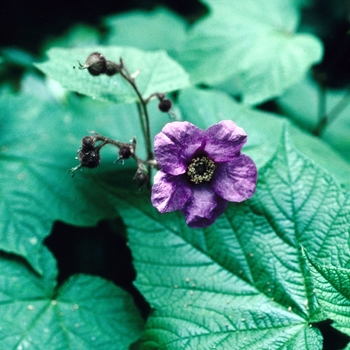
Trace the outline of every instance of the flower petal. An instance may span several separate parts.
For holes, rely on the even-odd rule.
[[[244,154],[242,154],[232,162],[224,163],[220,163],[216,164],[216,168],[212,179],[211,180],[211,186],[218,195],[227,200],[233,202],[241,202],[252,197],[256,189],[257,173],[257,169],[252,159]]]
[[[201,147],[205,138],[204,132],[203,130],[188,122],[173,122],[165,125],[161,132],[155,136],[154,145],[154,152],[158,163],[163,171],[173,175],[177,175],[185,173],[187,169],[188,163],[192,158],[193,154]]]
[[[205,132],[207,138],[207,142],[204,149],[210,158],[211,158],[216,162],[226,162],[235,159],[241,150],[246,141],[247,136],[243,129],[237,126],[233,121],[229,120],[224,120],[217,124],[215,124],[208,128]]]
[[[189,227],[196,228],[201,228],[206,227],[214,223],[217,218],[225,211],[227,205],[227,201],[220,197],[212,190],[208,184],[195,185],[197,186],[192,187],[192,193],[191,197],[186,204],[182,211],[186,218],[186,222]]]
[[[154,178],[154,184],[152,188],[152,193],[151,197],[152,205],[158,209],[161,213],[174,211],[182,209],[189,198],[191,194],[191,190],[187,184],[187,180],[180,176],[174,176],[166,173],[161,170],[157,172]]]

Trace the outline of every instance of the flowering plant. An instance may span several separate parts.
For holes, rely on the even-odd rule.
[[[32,56],[11,49],[1,51],[1,79],[19,63],[26,73],[20,80],[0,85],[0,179],[0,327],[1,349],[107,349],[187,349],[328,350],[349,349],[350,329],[348,281],[350,273],[349,117],[348,66],[349,57],[345,56],[348,26],[346,16],[341,35],[327,28],[333,14],[347,13],[338,0],[319,6],[317,1],[284,0],[235,1],[229,0],[200,0],[201,6],[192,18],[191,25],[170,10],[138,11],[106,18],[104,34],[97,29],[78,27],[47,52],[44,62],[35,64],[45,75],[28,68]],[[327,33],[327,40],[339,39],[324,56],[319,33]],[[326,16],[317,22],[317,16],[326,8]],[[299,22],[309,33],[300,33],[297,26]]]
[[[152,203],[161,213],[181,210],[185,215],[187,224],[191,227],[201,228],[212,224],[225,210],[227,201],[240,202],[251,198],[255,191],[257,176],[257,170],[255,164],[248,156],[241,154],[241,149],[246,141],[247,136],[241,127],[236,126],[234,122],[227,120],[214,125],[204,131],[189,122],[174,122],[166,125],[161,132],[155,136],[155,155],[158,163],[161,168],[155,176],[152,192]]]

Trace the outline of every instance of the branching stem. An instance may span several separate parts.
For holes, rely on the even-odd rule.
[[[137,165],[138,165],[142,164],[148,166],[146,167],[150,167],[158,169],[158,164],[155,159],[150,159],[144,160],[140,158],[136,155],[136,140],[137,139],[133,138],[133,142],[129,145],[132,147],[132,151],[130,157],[134,159]],[[116,146],[119,149],[125,145],[125,143],[115,140],[112,139],[102,135],[94,131],[92,131],[92,133],[97,141],[101,141],[101,144],[97,147],[101,148],[104,146],[108,144]]]

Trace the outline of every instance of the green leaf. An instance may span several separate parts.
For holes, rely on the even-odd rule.
[[[57,272],[54,259],[47,251],[41,256],[45,270],[42,276],[35,274],[22,260],[12,255],[0,253],[0,310],[2,316],[0,320],[0,336],[1,344],[4,349],[88,349],[111,349],[117,345],[119,349],[128,349],[130,344],[139,337],[143,322],[130,296],[125,292],[111,283],[100,278],[84,275],[74,276],[56,291],[55,279]]]
[[[1,50],[2,57],[4,62],[2,63],[8,63],[20,66],[21,67],[27,68],[27,69],[32,67],[35,58],[29,53],[21,49],[10,47]]]
[[[350,163],[350,154],[349,137],[350,129],[349,116],[350,112],[349,95],[348,89],[333,90],[328,88],[325,93],[326,103],[326,109],[324,113],[331,118],[331,122],[329,122],[321,136],[322,139],[336,150]],[[309,76],[302,81],[288,90],[278,101],[284,113],[299,125],[306,129],[311,131],[315,129],[319,121],[319,104],[321,103],[319,99],[320,94],[318,85]]]
[[[92,76],[85,70],[73,69],[73,66],[77,65],[77,61],[85,62],[86,58],[93,52],[99,52],[104,55],[107,59],[118,63],[121,56],[130,73],[140,72],[136,78],[136,83],[143,97],[146,98],[153,93],[158,92],[165,93],[181,89],[189,85],[188,76],[181,66],[173,60],[163,51],[147,52],[135,48],[121,47],[113,47],[95,46],[91,47],[65,49],[53,48],[48,51],[49,61],[35,65],[50,77],[58,81],[61,85],[69,90],[75,91],[89,96],[96,99],[118,103],[129,103],[137,101],[137,96],[134,91],[127,82],[117,75],[110,77],[106,75],[97,76]]]
[[[314,290],[320,305],[321,305],[324,317],[333,320],[332,326],[342,332],[350,336],[350,324],[349,320],[350,300],[350,290],[349,286],[350,274],[350,269],[341,267],[322,264],[318,263],[315,259],[311,259],[305,248],[303,252],[314,279]],[[343,262],[343,264],[349,266],[348,260]]]
[[[61,85],[55,81],[51,79],[46,79],[46,81],[42,81],[44,80],[36,74],[31,72],[24,74],[21,80],[21,85],[20,89],[22,93],[35,96],[41,100],[46,100],[50,103],[56,102],[61,100],[65,100],[68,93],[70,93],[63,89]]]
[[[312,258],[321,257],[329,264],[337,264],[350,258],[349,241],[350,203],[349,198],[331,176],[295,150],[285,135],[281,146],[274,157],[260,170],[256,194],[251,200],[238,204],[229,204],[228,209],[211,227],[199,230],[188,229],[179,212],[160,214],[150,206],[149,196],[135,195],[116,190],[114,194],[119,198],[118,208],[127,226],[130,244],[137,273],[136,285],[150,303],[154,311],[147,323],[143,338],[143,348],[148,349],[208,348],[227,349],[322,349],[321,333],[308,325],[322,319],[318,303],[313,291],[313,283],[300,249],[301,245],[305,246]]]
[[[41,243],[51,230],[52,223],[57,219],[78,226],[94,226],[99,220],[118,216],[115,206],[115,201],[102,179],[107,173],[113,180],[112,187],[119,182],[130,182],[131,191],[136,191],[137,185],[132,182],[132,176],[127,179],[121,170],[126,167],[136,169],[133,161],[126,161],[124,167],[113,163],[118,157],[118,150],[112,147],[101,150],[102,163],[98,169],[85,169],[73,178],[66,171],[80,163],[74,158],[81,143],[81,138],[89,134],[89,130],[94,130],[112,138],[128,143],[135,135],[139,141],[138,152],[141,157],[145,155],[142,135],[138,121],[136,105],[116,105],[112,103],[103,103],[89,99],[70,99],[65,106],[54,101],[41,100],[33,95],[25,94],[17,96],[4,95],[0,97],[1,121],[0,133],[1,137],[0,160],[0,199],[0,249],[23,256],[27,259],[36,271],[42,272],[43,268],[40,262],[40,256],[43,249]],[[152,120],[152,129],[154,133],[159,131],[168,119],[151,103],[150,108],[154,116]]]
[[[205,18],[194,25],[177,57],[190,74],[193,83],[203,83],[213,86],[220,86],[228,92],[241,94],[245,103],[252,104],[257,104],[282,94],[284,90],[301,80],[311,65],[319,61],[322,56],[322,46],[320,40],[310,34],[295,34],[300,17],[299,6],[296,1],[262,0],[257,7],[255,1],[203,0],[209,7],[211,13]]]
[[[186,37],[186,22],[181,17],[170,11],[164,8],[158,8],[152,11],[144,11],[138,10],[107,17],[104,21],[109,30],[109,33],[106,41],[106,45],[130,46],[145,50],[157,50],[162,49],[168,52],[172,52],[176,51],[180,48]],[[171,28],[171,30],[164,30],[164,28]]]
[[[96,28],[81,24],[77,24],[68,30],[64,35],[59,37],[55,39],[50,38],[45,45],[43,50],[46,51],[53,47],[80,47],[96,45],[100,44],[100,38],[101,34]]]
[[[216,91],[202,90],[191,88],[181,91],[179,98],[179,106],[184,118],[204,129],[208,128],[211,125],[225,119],[231,119],[245,130],[248,136],[248,140],[242,151],[249,155],[255,162],[260,169],[272,156],[280,144],[283,126],[287,124],[291,140],[297,149],[333,174],[337,180],[350,189],[350,165],[346,162],[331,148],[324,142],[318,138],[311,136],[290,124],[282,116],[252,109],[245,105],[236,102],[226,94]]]

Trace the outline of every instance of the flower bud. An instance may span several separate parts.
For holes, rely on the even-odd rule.
[[[143,186],[148,183],[149,179],[149,177],[146,169],[143,165],[139,165],[139,166],[135,174],[134,178],[137,182],[139,186],[139,190],[141,190],[142,186]]]
[[[93,150],[95,145],[96,141],[95,137],[91,136],[85,136],[82,140],[82,144],[81,149],[85,151]]]
[[[170,110],[172,106],[172,102],[168,99],[163,99],[159,102],[158,106],[159,110],[163,112],[169,112],[169,110]]]
[[[82,167],[93,168],[97,167],[100,163],[101,159],[100,158],[99,149],[94,149],[86,151],[87,150],[81,149],[78,153],[78,158]]]
[[[83,67],[88,69],[89,73],[94,76],[98,76],[98,75],[106,73],[107,69],[107,62],[104,56],[98,52],[94,52],[88,56]]]
[[[129,159],[132,155],[134,152],[133,146],[130,144],[123,144],[120,148],[118,153],[120,161],[121,160]]]
[[[115,74],[119,73],[120,69],[120,66],[117,64],[111,61],[107,60],[106,63],[106,74],[109,76],[115,75]]]

